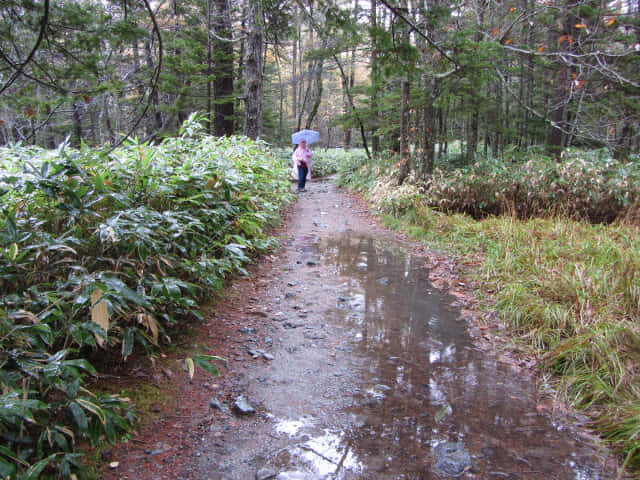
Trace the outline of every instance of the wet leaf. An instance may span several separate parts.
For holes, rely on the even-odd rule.
[[[104,412],[101,407],[90,401],[83,398],[79,398],[75,401],[83,408],[88,411],[89,411],[98,417],[102,424],[106,424],[106,417]]]
[[[137,314],[137,321],[151,331],[153,342],[156,346],[158,343],[158,336],[159,330],[157,321],[150,315],[145,313]]]
[[[32,465],[20,478],[23,480],[37,480],[42,472],[47,466],[50,463],[54,460],[57,454],[53,454],[49,456]]]
[[[98,288],[92,292],[91,299],[92,308],[91,309],[91,318],[94,323],[100,326],[104,331],[106,336],[109,326],[109,314],[106,302],[102,300],[103,292]],[[100,346],[104,346],[105,338],[95,333],[96,340]]]
[[[88,420],[84,411],[77,403],[71,402],[69,405],[69,409],[71,412],[73,417],[76,424],[80,429],[82,431],[86,431],[88,428]]]
[[[8,254],[8,258],[12,261],[15,261],[18,255],[18,247],[17,243],[13,242],[9,248]]]
[[[185,363],[190,379],[193,379],[195,372],[195,366],[194,362],[192,358],[185,358]]]

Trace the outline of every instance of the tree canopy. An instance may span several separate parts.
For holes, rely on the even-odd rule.
[[[555,0],[507,0],[495,3],[484,0],[356,0],[344,1],[246,0],[233,5],[227,0],[206,0],[149,2],[43,1],[9,0],[0,9],[0,143],[18,142],[53,147],[69,136],[75,144],[115,145],[128,135],[151,140],[174,133],[193,110],[207,113],[211,132],[219,136],[242,133],[284,145],[292,131],[303,127],[320,129],[327,144],[398,152],[405,173],[429,174],[438,155],[455,143],[461,145],[461,161],[470,162],[478,152],[499,157],[536,148],[557,157],[569,146],[608,148],[618,159],[630,159],[638,153],[640,97],[640,3]]]

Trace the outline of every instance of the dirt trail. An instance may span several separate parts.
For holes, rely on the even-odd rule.
[[[486,352],[486,331],[474,328],[466,297],[455,279],[455,264],[379,227],[360,200],[336,188],[330,181],[315,181],[301,195],[280,235],[282,248],[253,268],[251,277],[235,281],[223,303],[218,304],[195,342],[203,344],[206,351],[230,359],[220,378],[211,380],[200,373],[190,383],[182,373],[161,371],[156,378],[158,388],[175,388],[177,401],[155,406],[157,418],[129,443],[104,454],[115,467],[105,472],[105,477],[116,479],[248,480],[253,479],[432,479],[457,477],[468,479],[566,479],[589,480],[613,478],[614,461],[596,447],[592,438],[554,411],[550,402],[537,398],[529,364],[518,363],[506,354]],[[242,395],[257,411],[243,416],[234,410],[233,403]],[[453,287],[444,292],[433,285]]]

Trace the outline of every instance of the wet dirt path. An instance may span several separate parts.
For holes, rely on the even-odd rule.
[[[276,479],[438,479],[443,478],[533,480],[567,479],[593,480],[614,478],[612,460],[596,447],[590,436],[573,427],[537,396],[534,379],[528,371],[481,349],[459,307],[459,300],[434,287],[429,278],[431,260],[418,247],[376,226],[361,203],[326,181],[316,181],[299,198],[281,238],[282,246],[275,258],[265,259],[251,278],[237,281],[206,327],[214,338],[223,324],[230,330],[220,344],[229,359],[229,368],[218,381],[187,384],[176,416],[157,429],[154,447],[122,460],[117,478],[205,480]],[[233,403],[241,394],[257,411],[244,415],[234,411]]]

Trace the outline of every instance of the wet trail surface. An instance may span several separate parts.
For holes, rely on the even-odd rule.
[[[197,431],[196,453],[181,453],[181,475],[167,478],[196,479],[434,479],[446,478],[532,480],[568,479],[593,480],[616,478],[609,466],[615,463],[594,445],[592,438],[549,409],[537,397],[534,379],[528,372],[500,361],[499,355],[479,349],[453,298],[430,284],[428,264],[412,245],[377,227],[358,203],[327,181],[314,182],[298,201],[282,239],[282,247],[258,286],[247,279],[228,298],[237,310],[221,319],[237,326],[241,338],[234,338],[227,381],[234,386],[209,421]],[[233,411],[233,401],[240,393],[257,411],[243,416]],[[165,478],[161,470],[151,478]]]

